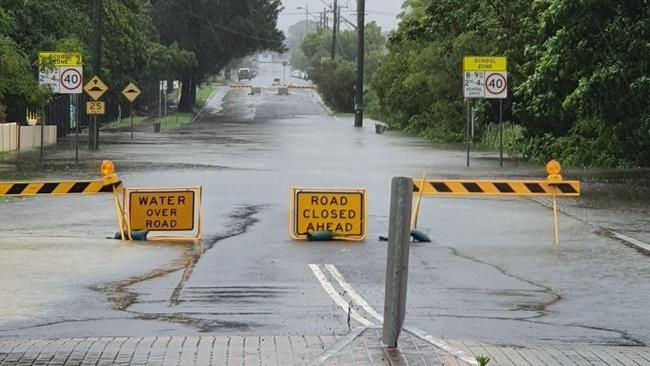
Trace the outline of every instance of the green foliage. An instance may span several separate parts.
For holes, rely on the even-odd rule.
[[[318,89],[326,104],[338,112],[354,112],[354,95],[355,67],[353,63],[338,59],[334,61],[329,60],[319,64],[312,72],[310,76],[317,85]]]
[[[492,359],[488,356],[481,355],[477,356],[475,358],[479,366],[487,366],[491,360]]]
[[[564,157],[567,164],[613,166],[650,165],[650,57],[650,18],[647,1],[633,0],[614,2],[595,0],[514,0],[506,2],[471,0],[460,2],[453,0],[406,0],[399,26],[389,37],[389,54],[380,65],[370,85],[371,114],[385,117],[396,127],[418,132],[437,140],[441,138],[454,142],[463,128],[463,110],[461,82],[462,57],[466,55],[503,55],[508,56],[509,98],[504,101],[504,119],[522,128],[513,128],[514,140],[524,141],[526,155],[535,160],[550,157]],[[486,123],[498,119],[497,103],[481,102],[477,109],[477,119]],[[491,141],[494,131],[488,128],[484,139]],[[517,143],[510,146],[515,153]],[[522,130],[525,138],[518,137]]]
[[[507,122],[503,124],[502,129],[503,149],[506,154],[511,157],[518,157],[522,151],[524,142],[525,140],[524,129],[519,125]],[[501,138],[501,132],[498,124],[490,123],[485,129],[482,139],[482,144],[492,149],[496,150],[500,148]]]
[[[340,33],[340,45],[337,49],[337,61],[331,61],[331,32],[320,27],[316,32],[308,34],[301,44],[300,49],[310,72],[310,77],[316,84],[325,102],[337,112],[354,112],[354,89],[356,76],[357,38],[357,31],[347,30]],[[365,81],[369,80],[379,67],[384,57],[386,40],[382,33],[381,29],[374,21],[366,25],[364,42],[366,55],[364,71]]]

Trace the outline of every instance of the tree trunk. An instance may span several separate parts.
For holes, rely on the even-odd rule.
[[[193,111],[196,89],[193,85],[194,78],[191,75],[187,74],[183,76],[182,83],[181,97],[179,103],[178,108],[179,112],[188,113],[192,113]]]

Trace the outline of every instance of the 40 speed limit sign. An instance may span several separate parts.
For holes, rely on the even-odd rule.
[[[466,56],[463,63],[464,87],[464,97],[470,99],[474,98],[503,99],[507,98],[507,91],[508,87],[507,76],[507,61],[505,57],[483,56]]]
[[[83,80],[82,71],[82,67],[70,67],[66,68],[62,68],[60,75],[59,82],[60,86],[59,93],[66,94],[77,94],[82,93]]]
[[[507,98],[507,72],[485,72],[485,93],[484,98],[502,99]]]

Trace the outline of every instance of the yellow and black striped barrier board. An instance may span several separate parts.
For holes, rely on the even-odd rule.
[[[423,187],[423,179],[414,179],[414,192],[419,192],[423,195],[476,195],[495,196],[499,195],[520,196],[580,196],[580,181],[524,181],[502,180],[426,180]]]
[[[48,195],[86,194],[108,193],[119,192],[123,192],[123,182],[116,176],[108,177],[103,180],[85,181],[69,181],[47,182],[37,182],[33,181],[27,182],[0,182],[0,196],[25,196]]]
[[[252,86],[250,85],[238,85],[232,84],[228,86],[231,88],[252,88]]]

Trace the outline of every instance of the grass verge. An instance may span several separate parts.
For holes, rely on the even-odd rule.
[[[125,117],[127,118],[122,118],[121,121],[116,120],[109,124],[106,128],[113,129],[118,129],[129,128],[130,126],[131,121],[130,117]],[[134,116],[133,121],[134,126],[141,124],[146,121],[149,117],[139,116]]]
[[[196,104],[198,107],[202,107],[207,101],[208,99],[216,89],[218,85],[215,83],[208,83],[210,84],[205,84],[200,86],[197,90],[196,100]]]
[[[179,128],[191,122],[195,114],[187,113],[173,113],[175,114],[170,114],[166,117],[162,119],[161,124],[162,129],[170,129]]]

